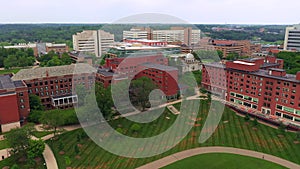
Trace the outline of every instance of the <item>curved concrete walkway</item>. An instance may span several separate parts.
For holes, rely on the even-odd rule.
[[[280,158],[278,157],[267,154],[262,153],[249,150],[235,148],[225,147],[199,147],[201,148],[197,148],[181,152],[168,156],[156,161],[152,162],[140,167],[137,168],[140,169],[155,169],[163,167],[173,163],[179,160],[181,160],[192,156],[209,153],[227,153],[241,155],[258,158],[266,160],[283,166],[288,168],[295,169],[299,169],[300,165],[294,163]]]
[[[50,147],[46,144],[45,145],[45,149],[43,153],[43,155],[47,168],[48,169],[58,169],[58,167],[56,159]]]

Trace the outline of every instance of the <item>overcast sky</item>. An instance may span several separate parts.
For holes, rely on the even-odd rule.
[[[191,23],[236,24],[293,24],[300,23],[300,0],[3,0],[1,4],[0,15],[0,23],[111,23],[124,17],[144,13],[158,13],[171,15],[179,18]]]

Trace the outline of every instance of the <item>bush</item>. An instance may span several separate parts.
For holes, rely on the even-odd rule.
[[[27,122],[40,123],[40,120],[43,112],[41,111],[33,110],[29,115],[27,119],[29,121]]]
[[[246,114],[246,116],[244,118],[246,122],[250,120],[250,118],[249,114]]]
[[[138,124],[133,124],[130,129],[135,132],[138,132],[141,128],[142,127]]]
[[[253,125],[256,126],[259,124],[257,118],[255,118],[253,122]]]

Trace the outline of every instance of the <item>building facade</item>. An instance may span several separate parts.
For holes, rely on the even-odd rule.
[[[27,90],[28,94],[33,94],[39,96],[41,99],[42,103],[46,109],[60,108],[63,109],[73,107],[73,104],[76,104],[78,101],[78,96],[72,91],[76,89],[74,89],[73,84],[81,84],[87,88],[91,87],[94,83],[94,69],[87,64],[78,64],[74,65],[61,66],[49,67],[42,67],[34,69],[26,69],[20,70],[17,74],[12,77],[13,80],[22,80],[27,86]]]
[[[300,51],[300,24],[296,25],[295,25],[291,27],[287,27],[286,29],[284,45],[284,50],[293,50]]]
[[[13,128],[20,127],[22,122],[28,117],[30,110],[29,102],[29,98],[26,85],[23,81],[17,80],[18,81],[13,81],[9,75],[3,75],[5,76],[0,76],[0,118],[1,132],[5,132],[8,131]]]
[[[171,27],[170,29],[166,30],[153,30],[149,28],[133,28],[129,31],[123,31],[123,39],[146,39],[151,40],[164,41],[170,43],[174,43],[179,42],[177,43],[188,45],[188,46],[193,45],[199,43],[201,35],[201,31],[197,29],[197,30],[190,27]]]
[[[230,61],[225,64],[205,64],[203,72],[202,86],[209,90],[221,90],[225,89],[226,91],[223,96],[228,101],[252,111],[261,113],[267,116],[295,122],[300,122],[300,72],[295,75],[286,74],[285,70],[281,69],[283,66],[283,61],[272,57],[268,57],[264,59]],[[215,78],[211,75],[217,76],[221,69],[227,74],[223,77],[219,77],[217,84],[209,81]],[[222,81],[226,81],[226,83],[221,84]]]
[[[73,47],[75,51],[82,52],[91,53],[93,54],[97,57],[101,57],[102,55],[106,53],[110,46],[112,46],[114,42],[114,35],[108,32],[106,32],[102,30],[86,30],[82,32],[74,35],[73,36]]]

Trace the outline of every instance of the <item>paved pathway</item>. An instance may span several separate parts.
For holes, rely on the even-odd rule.
[[[271,155],[253,151],[249,150],[235,148],[225,147],[199,147],[201,148],[197,148],[189,150],[188,150],[171,155],[145,165],[137,168],[138,169],[155,169],[163,167],[173,163],[179,160],[180,160],[193,156],[201,154],[212,153],[226,153],[242,155],[252,157],[258,158],[262,159],[264,156],[264,160],[268,161],[293,169],[299,169],[300,165],[294,163]]]
[[[58,167],[56,159],[50,147],[46,144],[45,147],[45,151],[44,149],[43,156],[44,158],[46,163],[47,169],[58,169]]]

